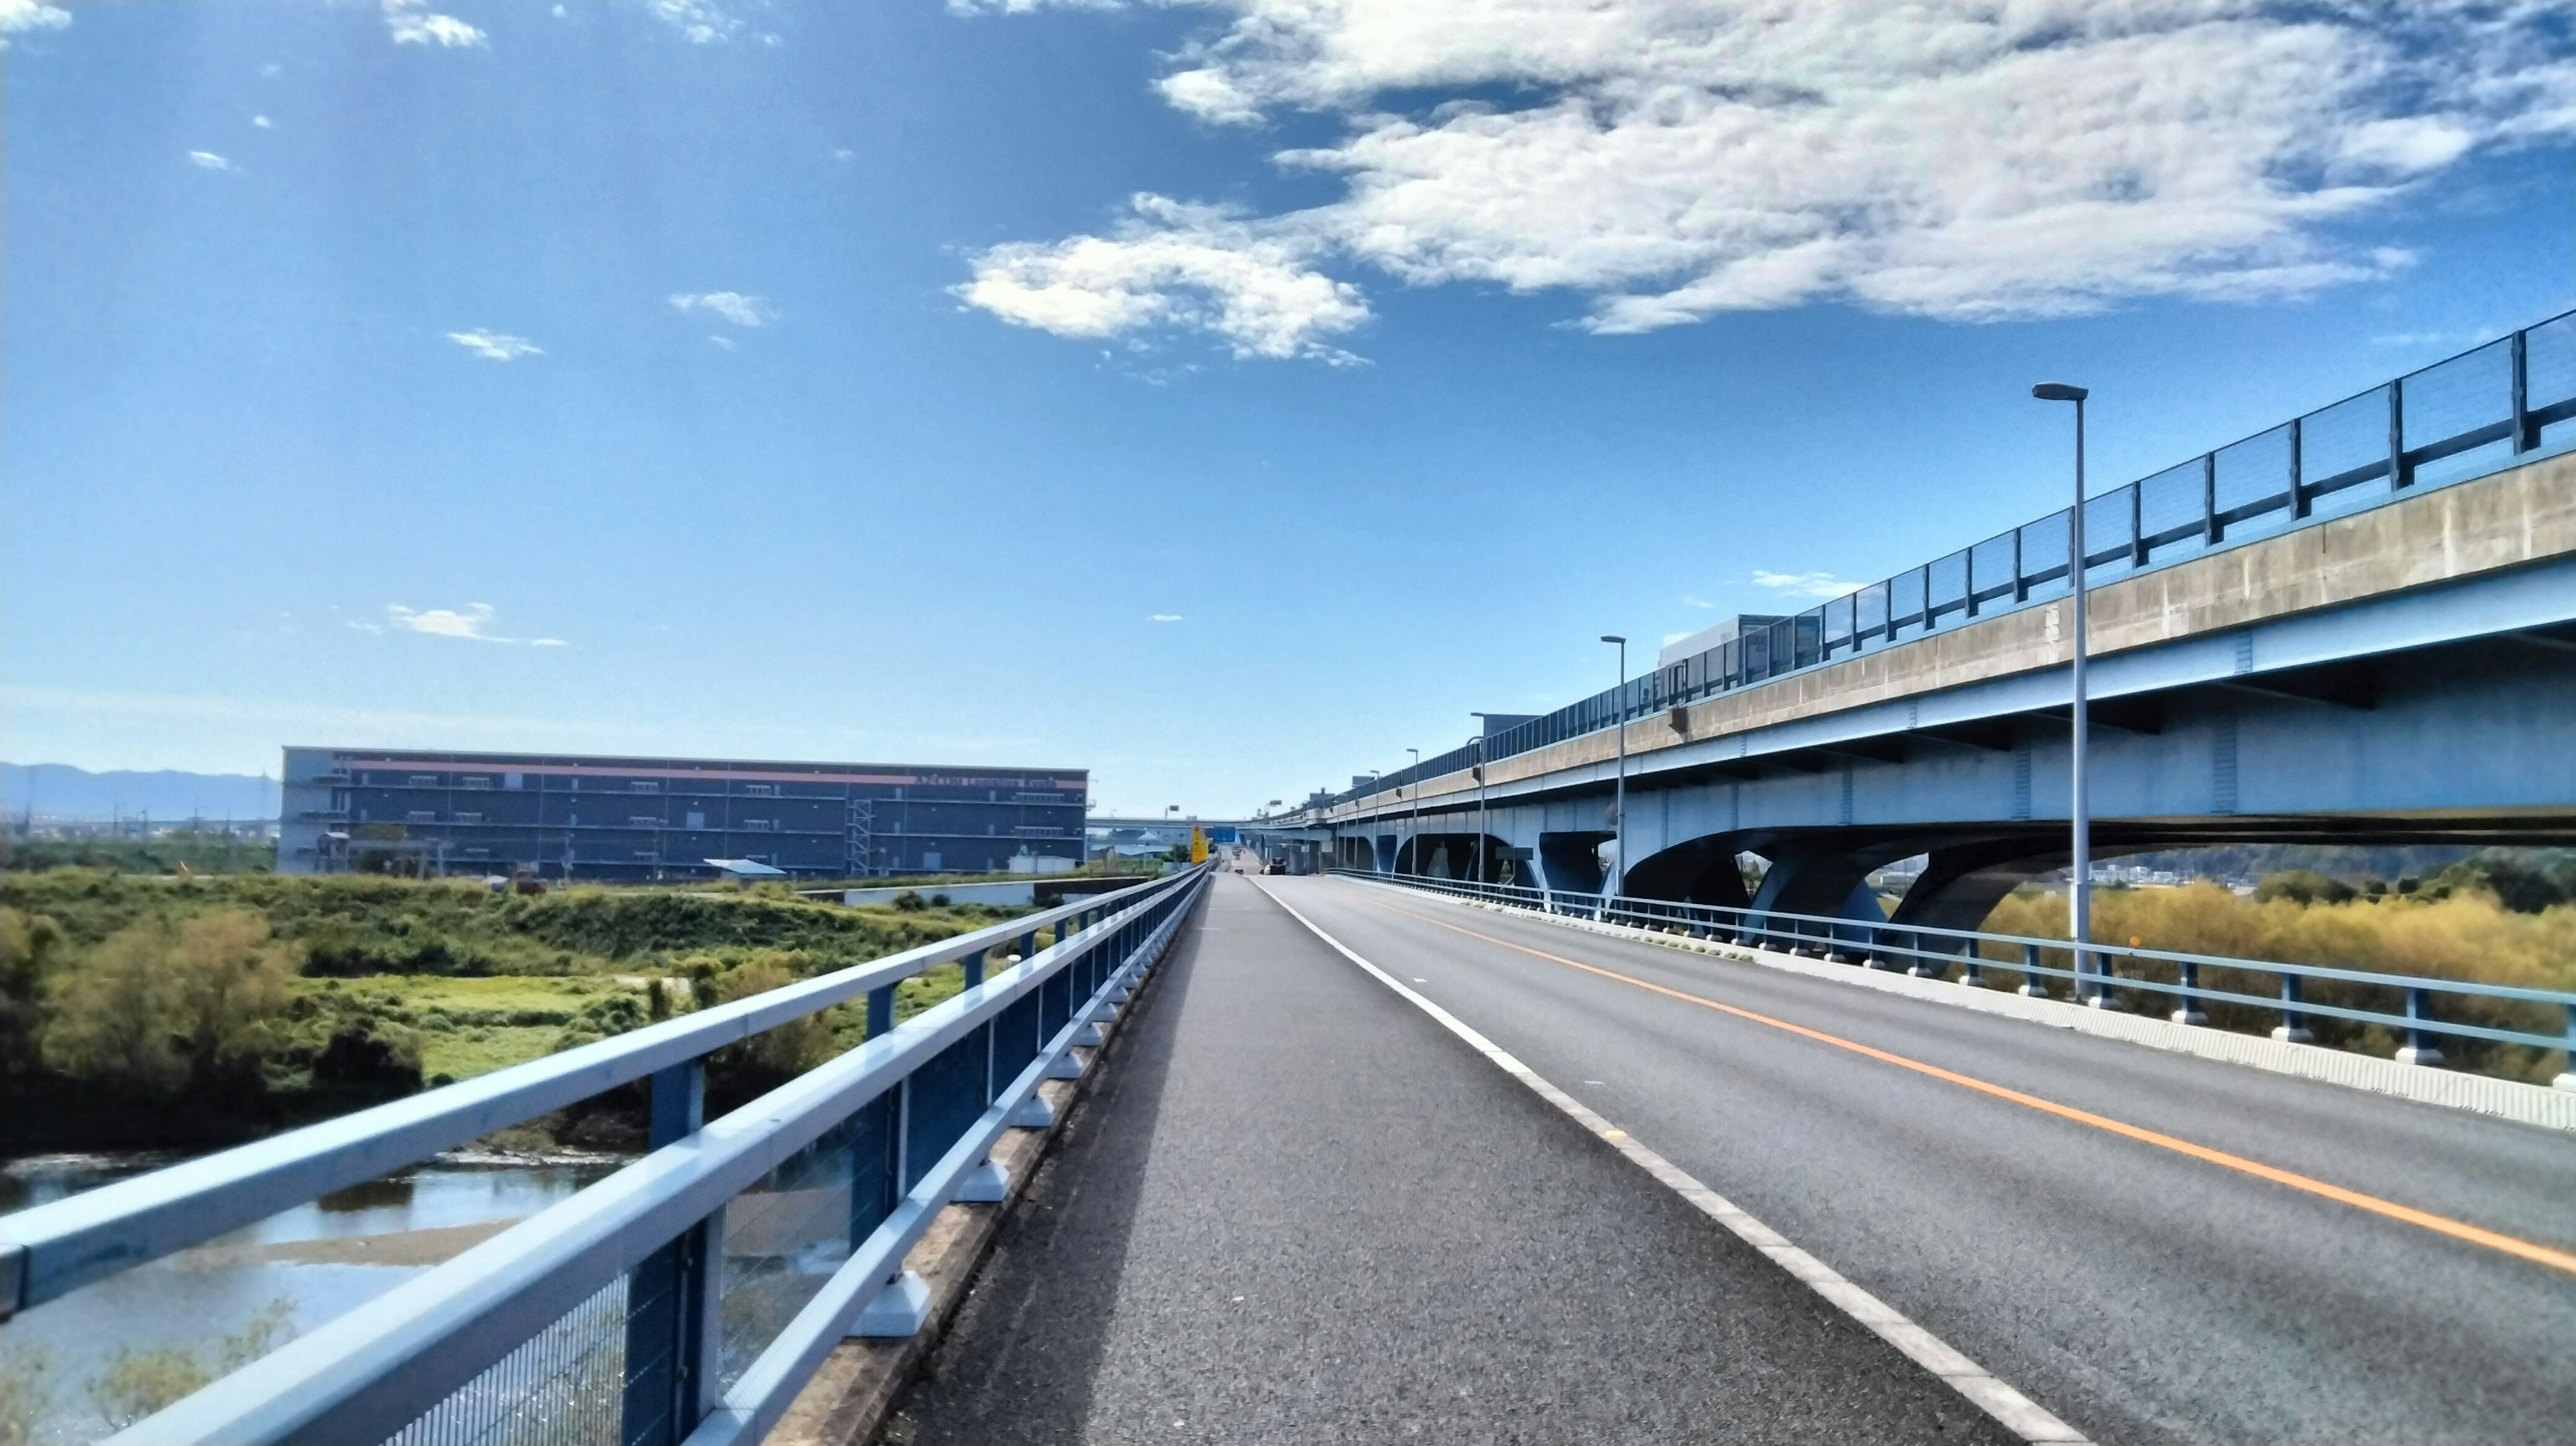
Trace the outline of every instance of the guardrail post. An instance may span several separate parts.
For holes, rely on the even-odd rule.
[[[2049,997],[2048,991],[2041,975],[2036,972],[2039,967],[2040,946],[2026,943],[2023,947],[2023,961],[2022,980],[2016,992],[2023,997],[2044,998]]]
[[[630,1446],[673,1446],[712,1413],[718,1399],[721,1337],[717,1314],[720,1303],[723,1213],[720,1209],[650,1255],[629,1273],[620,1440]],[[698,1059],[664,1069],[651,1077],[649,1146],[656,1150],[694,1134],[704,1123],[704,1060]]]
[[[986,950],[978,949],[960,957],[965,988],[974,988],[984,984],[986,975]]]
[[[1036,951],[1036,933],[1032,931],[1021,936],[1017,946],[1017,956],[1020,962],[1025,963],[1033,957]]]
[[[2303,998],[2303,977],[2295,972],[2284,972],[2281,977],[2282,1023],[2271,1034],[2278,1041],[2304,1044],[2313,1042],[2313,1034],[2308,1028],[2304,1013],[2297,1009]]]
[[[894,1027],[895,985],[886,985],[869,991],[866,998],[865,1039],[877,1039]]]
[[[2555,1088],[2576,1091],[2576,1003],[2563,1007],[2565,1019],[2563,1066],[2562,1071],[2553,1082]]]
[[[2430,1020],[2432,1004],[2430,989],[2409,988],[2406,993],[2407,1043],[2396,1052],[2396,1063],[2430,1067],[2440,1065],[2443,1057],[2432,1032],[2422,1026]]]
[[[2196,993],[2199,986],[2198,964],[2186,961],[2180,964],[2180,984],[2183,992],[2178,996],[2177,1006],[2170,1014],[2171,1021],[2178,1024],[2198,1026],[2207,1024],[2207,1014],[2200,1009]]]
[[[1985,987],[1981,971],[1982,959],[1975,941],[1970,941],[1962,957],[1962,973],[1958,982],[1966,986],[1980,988]],[[1916,943],[1919,948],[1921,941],[1918,936]]]

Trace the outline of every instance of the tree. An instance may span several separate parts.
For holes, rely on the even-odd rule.
[[[74,1075],[113,1080],[152,1094],[169,1095],[186,1083],[210,1084],[255,1067],[280,1042],[277,1026],[287,1007],[287,983],[294,973],[290,952],[270,939],[267,922],[248,910],[225,908],[174,925],[164,918],[128,926],[102,941],[86,963],[67,973],[44,1044],[46,1058]]]
[[[0,906],[0,1078],[24,1071],[39,1063],[40,1002],[46,979],[61,953],[64,934],[52,917]]]

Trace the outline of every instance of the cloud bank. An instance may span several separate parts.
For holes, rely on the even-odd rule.
[[[401,604],[388,604],[386,623],[353,622],[349,625],[362,631],[379,634],[397,631],[491,643],[549,647],[569,646],[565,640],[550,637],[526,639],[498,636],[489,630],[498,612],[488,603],[469,603],[460,610],[439,608],[417,610]]]
[[[1106,233],[1009,243],[978,254],[959,298],[1006,321],[1080,339],[1196,330],[1247,357],[1349,359],[1334,343],[1369,317],[1363,293],[1333,273],[1363,270],[1408,286],[1474,283],[1581,297],[1583,329],[1616,335],[1691,323],[1722,312],[1832,302],[1952,320],[2062,316],[2159,296],[2250,300],[2298,295],[2392,273],[2412,258],[2351,241],[2343,228],[2475,153],[2576,133],[2576,64],[2564,19],[2538,0],[1929,0],[1902,6],[1866,0],[1196,0],[1221,22],[1172,58],[1157,87],[1166,102],[1213,126],[1253,126],[1292,112],[1337,120],[1337,141],[1273,154],[1281,169],[1340,178],[1340,200],[1264,218],[1143,194]],[[963,12],[1049,9],[1044,0],[950,0]]]
[[[430,12],[426,7],[426,0],[381,0],[382,12],[393,42],[447,48],[488,46],[488,34],[456,17]]]
[[[729,291],[719,291],[700,294],[674,294],[667,299],[674,309],[684,314],[704,311],[739,327],[756,328],[777,320],[780,313],[766,298]]]
[[[526,339],[478,328],[470,331],[448,333],[448,339],[485,359],[500,362],[509,362],[519,357],[544,354],[542,348]]]
[[[39,0],[0,0],[0,51],[8,48],[7,34],[59,29],[70,26],[72,18],[68,10]]]

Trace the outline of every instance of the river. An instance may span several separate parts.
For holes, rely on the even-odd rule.
[[[121,1352],[181,1350],[213,1370],[228,1338],[244,1334],[263,1313],[284,1323],[273,1344],[310,1331],[600,1178],[623,1162],[609,1157],[573,1157],[542,1161],[452,1155],[325,1196],[174,1255],[111,1277],[0,1323],[0,1439],[8,1436],[11,1412],[32,1423],[39,1446],[77,1446],[112,1434],[93,1395]],[[0,1215],[51,1201],[176,1161],[167,1155],[56,1155],[0,1164]]]

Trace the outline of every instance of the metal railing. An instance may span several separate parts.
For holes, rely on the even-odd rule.
[[[2576,1090],[2576,993],[2088,942],[2079,950],[2067,940],[1557,890],[1336,867],[1334,874],[1537,912],[1576,917],[1937,979],[1958,970],[1958,984],[1990,988],[1989,970],[2017,977],[2020,995],[2051,998],[2049,981],[2066,981],[2076,1002],[2113,1009],[2165,1000],[2174,1023],[2209,1026],[2213,1005],[2238,1016],[2218,1023],[2250,1025],[2273,1019],[2272,1038],[2316,1044],[2319,1020],[2384,1028],[2400,1039],[2398,1062],[2429,1066],[2442,1064],[2441,1037],[2568,1053],[2556,1084]],[[2460,1018],[2465,1009],[2554,1012],[2562,1028],[2553,1034]],[[2244,984],[2269,979],[2269,993],[2250,992]],[[2311,997],[2310,985],[2333,986],[2328,997]],[[2328,1044],[2361,1044],[2346,1032]],[[2394,1010],[2366,1006],[2376,999],[2398,1004]]]
[[[1050,1122],[1039,1083],[1081,1074],[1073,1048],[1101,1042],[1097,1029],[1162,953],[1207,883],[1207,867],[1038,913],[0,1218],[0,1303],[17,1310],[633,1080],[651,1080],[651,1154],[125,1430],[115,1442],[489,1443],[531,1441],[631,1446],[758,1441],[844,1335],[904,1336],[919,1326],[927,1292],[901,1262],[947,1202],[1000,1200],[1008,1183],[987,1153],[1008,1127]],[[869,1016],[865,1042],[713,1122],[703,1120],[706,1058],[718,1049],[863,995]],[[953,960],[964,966],[963,992],[895,1026],[895,984]],[[987,954],[1011,949],[1017,961],[988,970]]]
[[[2300,527],[2513,466],[2565,446],[2576,432],[2576,313],[2571,311],[2085,501],[2086,587],[2187,560],[2248,537],[2257,526]],[[1670,708],[1902,643],[1985,616],[2067,595],[2069,508],[2061,510],[1634,679],[1628,683],[1330,796],[1334,806],[1537,749]]]

